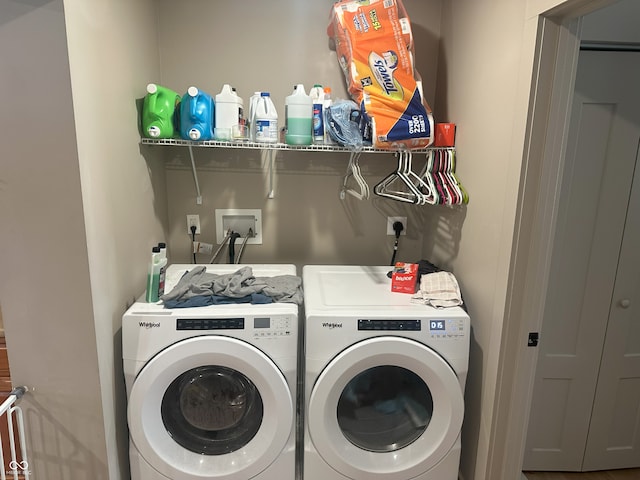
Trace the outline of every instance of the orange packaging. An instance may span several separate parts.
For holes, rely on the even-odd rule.
[[[418,264],[397,262],[393,268],[391,288],[392,292],[405,293],[414,294],[416,290],[418,270]]]
[[[420,77],[414,68],[414,48],[410,20],[400,0],[349,0],[336,2],[332,7],[327,34],[333,39],[338,59],[347,83],[347,89],[352,98],[360,107],[371,128],[371,140],[374,147],[388,149],[411,148],[423,148],[432,144],[434,127],[432,111],[424,99]]]

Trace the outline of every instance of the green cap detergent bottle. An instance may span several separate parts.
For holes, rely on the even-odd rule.
[[[177,108],[180,102],[180,95],[171,89],[151,83],[147,85],[147,94],[144,98],[142,113],[142,127],[143,135],[150,138],[160,139],[171,138],[175,136],[177,122],[176,120]]]

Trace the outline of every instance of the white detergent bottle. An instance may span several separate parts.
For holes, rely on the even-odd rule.
[[[275,143],[278,139],[278,127],[277,122],[278,118],[276,109],[270,96],[269,92],[262,92],[256,106],[255,117],[255,142],[262,142]]]
[[[313,106],[311,97],[306,94],[303,84],[298,84],[291,95],[287,96],[285,100],[285,140],[287,144],[294,145],[309,145],[312,143],[313,123]]]
[[[249,118],[248,116],[249,124],[249,137],[251,141],[255,141],[255,133],[256,129],[255,120],[255,114],[256,108],[258,101],[261,97],[261,92],[257,91],[250,97],[249,110]]]
[[[215,129],[214,133],[216,140],[227,141],[231,140],[234,127],[238,127],[239,111],[238,97],[229,84],[224,84],[220,93],[215,96]]]
[[[313,110],[313,144],[322,144],[324,141],[324,127],[323,112],[324,90],[321,84],[315,84],[311,89],[309,94],[312,100]]]
[[[232,87],[232,91],[234,94],[236,98],[237,108],[238,122],[239,126],[244,124],[244,105],[242,97],[238,95],[235,87]]]

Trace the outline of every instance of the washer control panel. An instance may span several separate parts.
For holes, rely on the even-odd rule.
[[[257,317],[194,318],[180,318],[176,319],[176,330],[181,331],[212,331],[235,330],[249,330],[253,332],[253,337],[258,338],[274,338],[292,335],[292,319],[286,316],[279,316],[273,317],[263,316]]]
[[[234,318],[180,318],[176,319],[176,330],[208,330],[206,331],[215,330],[236,330],[245,328],[245,319],[241,317],[236,317]]]
[[[253,336],[256,338],[275,338],[292,335],[292,320],[288,317],[253,317]]]

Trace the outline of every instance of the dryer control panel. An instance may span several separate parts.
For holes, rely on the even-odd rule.
[[[462,319],[451,318],[447,319],[432,319],[428,320],[429,331],[432,338],[452,338],[463,337],[465,334],[465,321]]]
[[[415,320],[407,319],[403,320],[395,319],[358,319],[358,330],[365,331],[418,331],[422,330],[422,324],[421,320]]]

